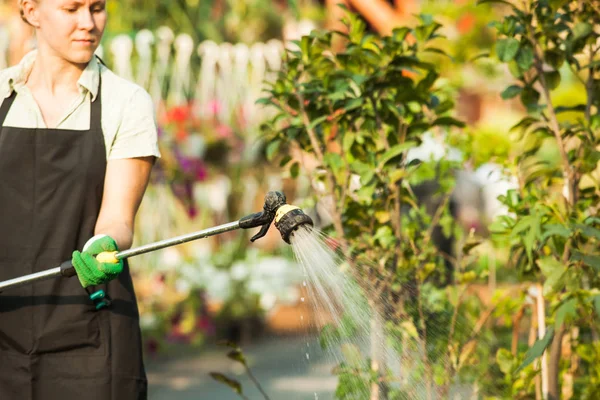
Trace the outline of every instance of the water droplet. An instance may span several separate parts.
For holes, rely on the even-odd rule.
[[[309,357],[309,353],[306,353],[306,358],[308,361]]]
[[[303,287],[304,285],[306,288],[307,284],[305,280],[303,283]]]
[[[304,302],[305,298],[304,300],[304,297],[301,297],[301,301]]]
[[[303,316],[301,314],[300,319],[303,320]]]

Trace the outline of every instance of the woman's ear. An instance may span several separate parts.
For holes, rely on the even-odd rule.
[[[37,1],[33,0],[23,0],[21,5],[21,9],[23,17],[32,27],[39,28],[39,14],[38,5]]]

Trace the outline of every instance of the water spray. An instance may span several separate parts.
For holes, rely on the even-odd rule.
[[[289,244],[291,234],[301,226],[309,225],[313,226],[313,220],[299,208],[287,204],[285,195],[278,191],[272,191],[267,193],[262,211],[244,217],[239,220],[192,233],[118,252],[104,252],[97,255],[97,260],[101,262],[115,263],[121,260],[173,246],[227,232],[239,229],[250,229],[260,227],[259,232],[251,238],[252,242],[265,236],[270,228],[271,223],[275,220],[275,226],[279,230],[284,241]],[[0,283],[0,291],[17,287],[44,280],[60,277],[71,277],[77,275],[70,259],[54,268],[5,281]],[[102,297],[102,293],[98,293],[91,296]]]

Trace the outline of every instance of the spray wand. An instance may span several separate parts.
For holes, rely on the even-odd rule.
[[[115,263],[120,260],[200,239],[239,229],[248,229],[261,227],[260,231],[251,238],[252,242],[265,236],[269,229],[272,222],[275,221],[275,226],[279,230],[284,241],[289,244],[291,234],[299,227],[303,225],[313,226],[313,220],[298,207],[286,204],[286,197],[281,191],[272,191],[267,193],[262,211],[244,217],[237,221],[225,224],[165,240],[118,252],[104,252],[96,255],[97,261]],[[54,268],[5,281],[0,282],[0,291],[58,277],[71,277],[77,275],[70,259]],[[107,305],[102,301],[105,295],[102,289],[89,297],[97,303],[97,308]]]

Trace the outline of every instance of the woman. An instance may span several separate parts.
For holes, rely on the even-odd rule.
[[[155,157],[159,156],[156,140],[156,127],[151,99],[143,89],[114,75],[93,55],[102,37],[106,22],[105,0],[20,0],[21,16],[36,32],[38,49],[26,55],[18,65],[0,72],[0,224],[0,281],[53,267],[71,258],[79,279],[54,279],[0,293],[0,399],[49,399],[130,400],[147,398],[147,384],[143,365],[138,310],[127,263],[99,263],[94,256],[103,251],[122,250],[131,247],[134,218],[146,187]],[[89,298],[103,288],[110,299],[109,306]]]

